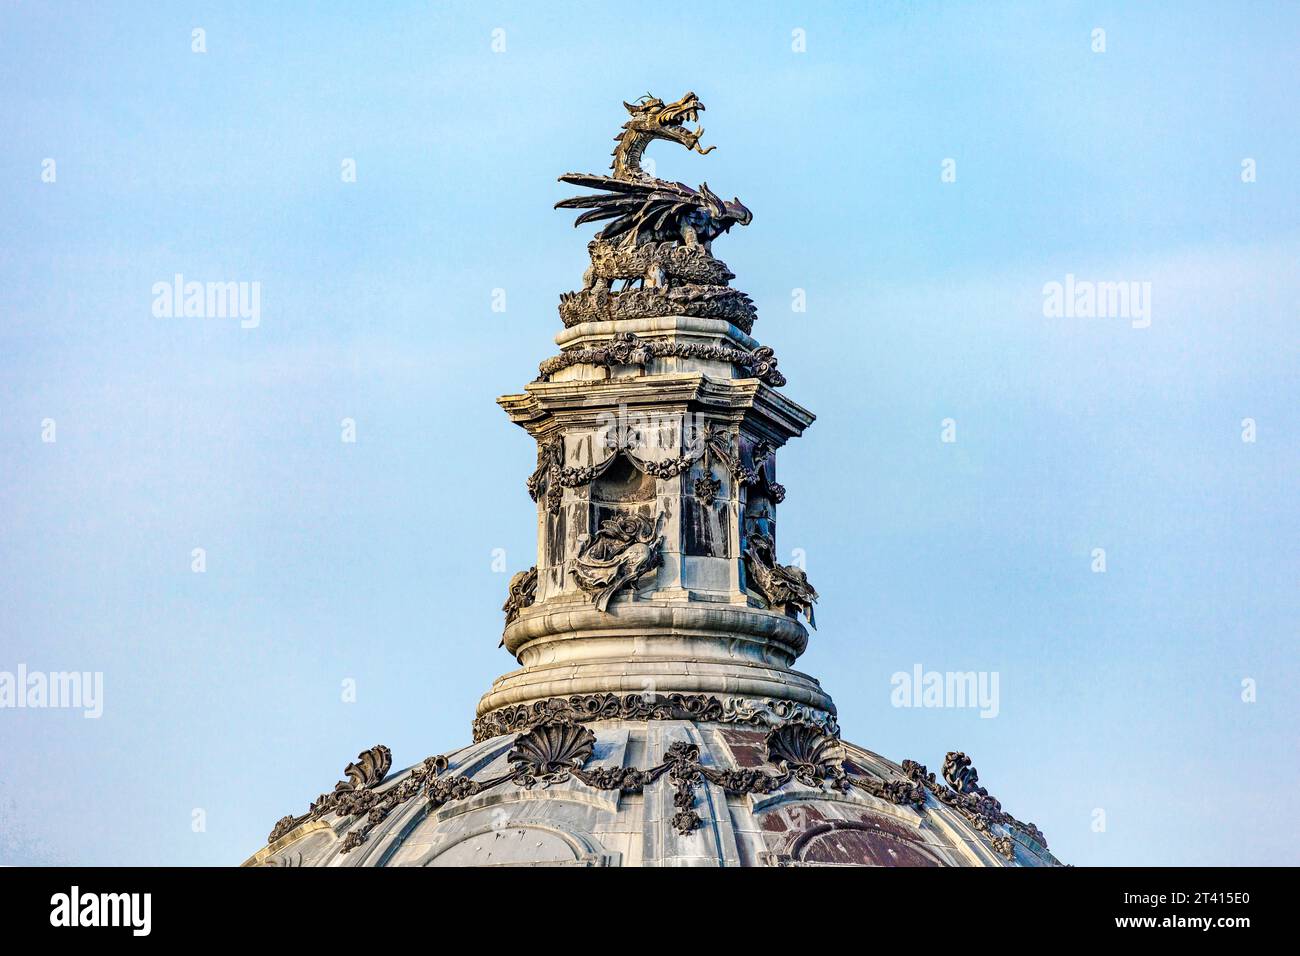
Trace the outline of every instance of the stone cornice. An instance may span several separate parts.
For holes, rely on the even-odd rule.
[[[522,394],[501,396],[497,401],[513,421],[540,439],[550,436],[555,420],[562,420],[563,424],[594,427],[600,416],[621,405],[633,410],[686,413],[693,406],[727,414],[738,422],[750,410],[749,421],[761,420],[763,437],[777,447],[798,436],[816,419],[814,414],[756,378],[719,380],[701,373],[650,375],[607,381],[532,382]]]

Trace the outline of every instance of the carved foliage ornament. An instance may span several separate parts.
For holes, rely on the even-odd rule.
[[[872,796],[925,813],[927,794],[976,821],[997,853],[1014,860],[1014,840],[1008,835],[988,832],[993,823],[1017,828],[1046,847],[1042,832],[1003,813],[998,805],[996,818],[989,815],[996,802],[983,793],[962,792],[939,782],[921,765],[909,760],[902,763],[904,777],[884,781],[846,762],[837,733],[796,719],[774,727],[766,737],[766,756],[775,773],[759,768],[722,768],[701,763],[699,746],[687,741],[674,741],[657,765],[644,769],[624,767],[586,767],[594,752],[595,736],[591,731],[566,717],[547,720],[520,734],[507,755],[508,772],[482,781],[463,775],[448,775],[449,760],[442,756],[428,757],[397,785],[382,793],[369,783],[386,763],[386,748],[372,748],[373,763],[363,754],[356,765],[372,767],[358,774],[359,790],[350,787],[322,796],[307,815],[282,819],[267,841],[273,843],[303,821],[333,812],[342,817],[366,818],[361,826],[349,832],[339,850],[344,854],[365,843],[369,833],[397,806],[422,795],[431,810],[511,783],[525,789],[555,785],[572,779],[596,790],[636,793],[666,775],[673,787],[675,812],[672,823],[679,833],[690,834],[703,823],[696,809],[698,788],[705,780],[734,795],[773,793],[793,781],[811,789],[860,790]],[[951,752],[944,764],[951,764],[959,782],[971,779],[961,771],[971,767],[963,754]]]
[[[624,366],[646,367],[653,359],[669,357],[729,362],[752,373],[754,377],[775,388],[785,386],[786,378],[777,368],[778,362],[771,348],[763,346],[751,351],[713,344],[639,339],[633,332],[616,333],[611,342],[591,347],[569,349],[539,365],[539,380],[545,380],[554,373],[574,365],[583,364],[603,366],[609,368]]]
[[[357,795],[373,789],[381,783],[391,767],[391,750],[383,745],[377,745],[358,755],[356,762],[348,764],[344,772],[347,779],[338,782],[332,792],[320,796],[310,807],[308,813],[300,816],[285,816],[278,821],[268,837],[268,844],[273,843],[300,825],[345,807],[355,805]]]
[[[950,752],[946,755],[943,767],[944,782],[940,783],[926,767],[914,761],[906,760],[901,765],[904,772],[910,779],[922,786],[942,803],[960,812],[976,829],[993,837],[990,827],[1000,825],[1017,830],[1029,837],[1046,849],[1047,843],[1045,836],[1039,828],[1031,823],[1022,822],[1003,810],[1000,803],[978,784],[978,775],[968,756],[961,752]],[[995,846],[1002,853],[1002,848]]]
[[[736,442],[737,450],[733,451],[732,437],[725,431],[707,422],[700,431],[698,445],[701,449],[700,456],[705,475],[696,481],[694,487],[695,498],[706,506],[712,504],[721,487],[721,483],[713,474],[712,470],[715,460],[724,465],[737,485],[754,485],[767,479],[762,469],[764,464],[773,454],[773,447],[766,441],[757,442],[752,449],[751,466],[745,466]],[[784,499],[784,488],[772,484],[769,488],[781,488],[781,497],[777,501]]]
[[[848,774],[842,765],[842,752],[837,738],[818,726],[792,720],[773,729],[767,736],[768,762],[777,768],[775,774],[758,768],[726,769],[702,764],[698,745],[685,741],[674,741],[657,765],[644,769],[617,767],[585,769],[585,764],[593,752],[594,734],[568,719],[556,719],[537,725],[520,736],[506,759],[516,770],[482,782],[453,777],[428,781],[425,788],[431,808],[511,782],[526,789],[540,782],[545,786],[572,778],[595,789],[635,793],[666,775],[674,788],[674,826],[682,835],[692,832],[703,822],[695,809],[698,786],[706,780],[733,794],[772,793],[794,780],[808,787],[846,790],[853,786],[900,805],[920,806],[915,797],[918,790],[906,781],[895,781],[903,787],[891,789],[875,779]]]
[[[991,841],[993,848],[1000,854],[1009,860],[1014,860],[1014,840],[1009,836],[996,836]]]
[[[751,333],[758,313],[750,296],[740,290],[727,286],[683,285],[670,289],[651,288],[631,289],[615,292],[599,287],[590,290],[561,293],[558,309],[564,326],[568,328],[587,322],[625,321],[669,315],[689,316],[730,322],[746,334]]]
[[[712,505],[721,490],[721,482],[710,473],[695,480],[693,487],[694,495],[698,501],[706,507]]]
[[[510,705],[487,713],[473,722],[473,740],[477,743],[497,736],[525,731],[550,720],[568,720],[583,722],[605,720],[686,720],[770,727],[793,719],[815,727],[830,736],[837,736],[839,732],[835,716],[807,705],[784,700],[756,700],[734,697],[723,700],[713,695],[675,693],[664,695],[621,695],[607,693],[543,699],[529,704]]]

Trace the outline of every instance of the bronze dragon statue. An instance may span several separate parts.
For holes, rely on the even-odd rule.
[[[599,194],[570,198],[557,203],[555,208],[588,209],[575,219],[575,226],[590,222],[614,219],[598,233],[596,238],[608,241],[618,239],[629,245],[677,240],[689,247],[702,244],[708,252],[713,239],[729,230],[735,224],[748,225],[753,214],[736,198],[727,203],[703,184],[696,190],[677,182],[671,183],[650,176],[639,164],[646,147],[656,139],[671,141],[705,155],[717,147],[701,148],[699,141],[704,129],[688,130],[683,123],[696,118],[705,107],[691,91],[679,100],[669,104],[649,95],[632,104],[623,103],[630,116],[616,142],[611,176],[571,173],[561,176],[559,181],[604,191]]]
[[[687,129],[705,107],[692,91],[678,100],[670,104],[650,95],[624,105],[629,116],[616,140],[611,175],[566,172],[559,181],[592,189],[598,192],[559,201],[555,208],[584,210],[574,224],[608,221],[588,247],[592,262],[580,291],[561,295],[560,313],[567,327],[583,322],[678,314],[723,319],[749,333],[756,316],[750,298],[727,284],[734,276],[712,253],[712,241],[735,225],[748,225],[753,215],[738,198],[723,200],[703,182],[698,189],[654,178],[640,164],[647,146],[656,139],[673,142],[705,156],[716,147],[700,147],[703,128]],[[623,279],[622,290],[612,291],[610,281]]]

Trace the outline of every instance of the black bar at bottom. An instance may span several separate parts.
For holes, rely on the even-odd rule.
[[[1185,940],[1193,935],[1228,944],[1259,928],[1283,929],[1277,885],[1285,874],[1273,869],[1201,868],[920,870],[830,868],[729,870],[680,868],[558,871],[539,868],[435,870],[336,869],[0,868],[0,924],[8,942],[29,938],[197,940],[203,942],[327,943],[368,949],[427,934],[428,945],[438,947],[450,926],[471,933],[474,920],[482,920],[482,938],[464,940],[470,946],[512,947],[546,939],[556,943],[619,939],[653,948],[657,935],[695,926],[723,946],[789,932],[830,943],[865,944],[864,931],[879,939],[918,942],[957,933],[949,941],[1037,945],[1025,934],[1052,933],[1037,943],[1096,937]],[[726,934],[745,931],[727,944]]]

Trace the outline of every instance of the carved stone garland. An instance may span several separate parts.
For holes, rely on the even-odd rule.
[[[694,491],[697,498],[707,505],[714,501],[721,485],[711,471],[714,457],[724,465],[739,485],[756,485],[762,477],[761,466],[775,451],[766,441],[755,444],[750,467],[746,467],[738,450],[733,451],[733,440],[725,431],[707,423],[701,431],[699,439],[683,454],[658,462],[641,459],[632,452],[633,443],[611,444],[609,457],[594,466],[570,467],[564,465],[564,441],[562,435],[539,444],[536,468],[527,481],[528,494],[535,503],[545,496],[548,510],[553,514],[558,513],[562,500],[563,487],[583,487],[596,480],[622,453],[643,473],[659,479],[670,479],[682,474],[703,458],[707,475],[696,480]],[[776,504],[785,498],[785,487],[771,482],[767,490]]]
[[[712,504],[721,488],[721,482],[711,473],[715,458],[727,469],[736,483],[742,485],[753,485],[759,483],[762,465],[773,453],[772,446],[763,440],[753,447],[751,467],[745,467],[738,448],[733,453],[731,437],[724,431],[707,422],[701,431],[700,442],[701,451],[697,460],[701,460],[705,475],[697,479],[693,490],[698,501],[707,506]],[[784,488],[780,500],[784,498]]]
[[[582,722],[606,720],[686,720],[735,724],[771,728],[791,719],[815,727],[830,736],[838,736],[839,729],[834,715],[805,705],[783,700],[760,701],[734,697],[722,700],[713,695],[676,693],[664,695],[617,694],[607,693],[554,698],[503,707],[483,715],[473,722],[473,739],[475,743],[511,733],[525,732],[538,725],[555,720]]]
[[[768,758],[779,770],[774,774],[758,769],[722,769],[701,765],[699,747],[679,740],[670,746],[659,764],[647,769],[619,767],[585,769],[594,749],[595,734],[571,720],[551,720],[520,735],[507,757],[509,772],[480,782],[466,776],[443,776],[449,764],[444,756],[429,757],[397,786],[381,794],[372,789],[337,791],[318,800],[303,817],[284,817],[273,830],[267,842],[275,842],[301,824],[333,812],[344,817],[367,817],[364,826],[349,833],[339,851],[344,854],[365,843],[370,831],[395,808],[419,794],[427,798],[429,810],[488,791],[509,782],[524,789],[550,786],[573,778],[595,789],[635,793],[667,774],[674,787],[675,827],[681,834],[689,834],[702,823],[694,808],[696,789],[704,779],[734,794],[774,792],[792,779],[820,788],[824,780],[842,791],[854,786],[883,799],[920,808],[925,800],[923,791],[901,780],[902,788],[868,778],[847,775],[838,761],[838,741],[815,726],[790,721],[768,734]]]
[[[336,784],[332,792],[321,795],[309,808],[308,813],[297,817],[291,815],[281,818],[276,824],[268,837],[268,844],[274,843],[283,836],[302,824],[331,812],[346,813],[347,808],[356,806],[359,795],[371,791],[383,781],[391,766],[391,750],[386,746],[378,745],[360,753],[356,762],[348,764],[344,772],[347,779]]]
[[[699,746],[682,740],[672,743],[658,765],[645,769],[622,767],[585,768],[594,751],[595,734],[570,719],[551,719],[521,733],[507,755],[508,773],[481,781],[460,775],[445,776],[449,763],[445,756],[428,757],[399,784],[382,794],[375,790],[391,764],[391,753],[381,745],[366,752],[347,770],[350,780],[340,783],[334,793],[321,796],[305,816],[281,818],[268,839],[271,844],[305,822],[333,812],[342,817],[367,817],[363,826],[348,833],[339,851],[344,854],[365,843],[369,833],[398,806],[422,794],[430,810],[512,783],[522,789],[545,788],[573,779],[596,790],[637,793],[667,774],[674,791],[674,828],[686,836],[703,823],[695,809],[698,786],[706,780],[733,795],[773,793],[793,780],[809,788],[846,792],[854,788],[880,799],[924,813],[928,794],[962,813],[989,838],[994,850],[1009,859],[1014,859],[1014,839],[988,832],[993,823],[1016,827],[1047,847],[1040,830],[1011,817],[981,788],[966,792],[942,785],[918,763],[908,760],[902,765],[906,778],[886,780],[848,771],[838,735],[795,719],[771,729],[766,738],[766,758],[776,773],[759,768],[720,768],[701,764]],[[978,778],[966,755],[952,751],[945,760],[945,779],[968,787]]]
[[[686,454],[660,462],[647,461],[634,456],[628,446],[617,450],[602,462],[594,466],[568,467],[564,465],[563,438],[557,438],[539,445],[537,466],[526,483],[531,500],[539,501],[544,494],[551,514],[558,513],[562,499],[562,490],[566,487],[582,487],[596,480],[617,458],[619,454],[625,454],[639,470],[656,478],[666,479],[675,477],[690,468],[697,456]]]
[[[774,388],[783,387],[788,380],[777,368],[778,362],[772,349],[765,346],[749,351],[721,345],[644,340],[629,331],[614,334],[612,341],[591,347],[568,349],[540,364],[538,380],[543,381],[556,372],[574,365],[587,364],[612,368],[622,366],[646,367],[653,359],[670,357],[729,362],[750,372],[757,378]]]

